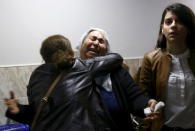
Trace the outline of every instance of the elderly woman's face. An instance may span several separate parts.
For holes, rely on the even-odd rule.
[[[84,41],[81,47],[80,53],[81,55],[80,57],[83,59],[92,58],[96,56],[104,56],[107,52],[107,44],[103,34],[101,32],[97,31],[94,31],[90,32]]]

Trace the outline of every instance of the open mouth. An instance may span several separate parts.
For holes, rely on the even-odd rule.
[[[99,54],[99,51],[97,49],[93,48],[89,48],[88,51],[92,53]]]

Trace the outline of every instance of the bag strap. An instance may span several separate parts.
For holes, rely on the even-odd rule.
[[[61,72],[58,76],[53,82],[49,88],[45,95],[41,100],[38,107],[34,118],[31,126],[31,131],[32,131],[40,114],[44,104],[48,102],[48,99],[53,90],[56,86],[57,84],[65,73],[65,70]]]

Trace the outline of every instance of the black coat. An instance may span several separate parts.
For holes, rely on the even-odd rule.
[[[44,131],[48,130],[53,131],[65,131],[63,130],[72,131],[85,131],[87,130],[92,131],[97,129],[101,130],[108,127],[106,122],[98,115],[98,112],[104,112],[99,102],[98,94],[95,87],[93,83],[93,78],[98,75],[102,73],[107,73],[114,69],[122,64],[122,59],[120,55],[112,53],[107,55],[103,57],[97,57],[90,59],[86,60],[76,59],[74,64],[72,68],[66,71],[65,75],[63,77],[59,82],[48,99],[48,103],[44,106],[42,110],[34,128],[35,131]],[[44,64],[40,66],[32,73],[27,90],[29,105],[19,105],[21,112],[17,114],[11,114],[7,111],[7,116],[19,122],[31,124],[37,108],[39,104],[42,97],[44,96],[52,82],[60,74],[60,70],[56,69],[54,64]]]
[[[131,77],[127,71],[121,68],[119,68],[111,73],[112,84],[113,86],[113,91],[116,95],[123,110],[121,114],[123,119],[119,122],[113,121],[108,112],[99,94],[99,91],[96,87],[92,79],[100,73],[98,72],[110,71],[118,66],[116,63],[111,65],[107,64],[107,66],[101,66],[104,68],[100,68],[96,65],[101,65],[103,64],[99,57],[99,60],[90,60],[84,61],[77,58],[76,63],[70,71],[64,77],[54,90],[49,99],[49,101],[42,111],[41,115],[38,120],[34,131],[44,130],[43,131],[49,130],[47,131],[128,131],[132,128],[130,116],[130,112],[136,115],[143,116],[143,108],[146,106],[149,99],[146,97],[134,83]],[[43,65],[37,68],[32,75],[29,83],[28,90],[29,106],[24,105],[20,105],[21,113],[14,115],[7,112],[7,116],[19,122],[31,124],[34,114],[34,113],[41,98],[45,93],[52,82],[56,77],[59,73],[52,64],[46,64],[48,65]],[[113,59],[107,58],[106,63],[114,60]],[[105,62],[105,57],[103,61]]]
[[[122,111],[120,114],[120,120],[115,121],[115,123],[117,131],[129,131],[133,130],[132,119],[131,121],[130,114],[132,114],[135,116],[138,116],[142,118],[145,117],[143,110],[148,105],[149,97],[145,95],[145,94],[138,86],[134,81],[130,75],[128,71],[123,68],[118,68],[118,69],[113,71],[111,74],[111,79],[112,83],[113,91],[116,96],[122,109]],[[118,130],[117,128],[118,126]]]

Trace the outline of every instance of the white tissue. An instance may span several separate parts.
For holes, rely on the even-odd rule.
[[[165,106],[164,102],[161,101],[159,102],[155,105],[154,112],[160,110],[161,109]],[[151,114],[152,112],[150,109],[150,107],[148,107],[144,109],[144,114],[147,116]]]

